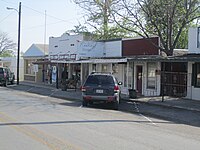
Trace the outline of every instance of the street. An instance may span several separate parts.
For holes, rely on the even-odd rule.
[[[148,117],[139,113],[133,113],[93,107],[86,108],[81,106],[81,101],[71,101],[51,97],[48,95],[41,95],[17,90],[10,88],[0,87],[0,149],[5,150],[12,150],[16,149],[25,150],[73,150],[131,150],[135,149],[151,150],[161,149],[186,150],[190,149],[195,150],[199,149],[200,145],[200,128],[198,127]]]

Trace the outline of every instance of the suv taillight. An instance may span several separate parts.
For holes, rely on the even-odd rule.
[[[81,90],[82,92],[86,92],[86,88],[83,86],[81,86]]]
[[[117,85],[114,86],[114,90],[115,92],[119,91],[119,86]]]
[[[5,72],[4,74],[4,78],[6,78],[7,74]]]

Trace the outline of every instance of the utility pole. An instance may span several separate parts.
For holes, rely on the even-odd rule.
[[[20,54],[20,40],[21,26],[21,2],[19,2],[19,9],[18,10],[14,8],[7,7],[8,10],[15,10],[18,14],[18,18],[19,16],[18,21],[18,41],[17,56],[17,85],[19,85],[19,68]]]
[[[21,1],[19,4],[19,9],[18,16],[19,14],[19,18],[18,22],[19,20],[18,25],[18,48],[17,63],[17,85],[19,85],[19,67],[20,53],[20,40],[21,26]]]

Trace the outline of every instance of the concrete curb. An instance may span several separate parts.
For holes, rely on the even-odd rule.
[[[55,89],[57,88],[52,85],[47,85],[43,84],[45,85],[41,84],[37,84],[26,82],[21,82],[20,85],[29,86],[34,87],[38,87],[48,89]]]
[[[189,111],[196,112],[200,113],[200,110],[192,108],[190,108],[179,106],[170,105],[163,102],[161,102],[165,104],[152,103],[147,101],[142,101],[135,99],[123,98],[124,101],[133,102],[141,103],[150,105],[154,106],[158,106],[166,108],[175,109],[184,110]]]
[[[65,100],[74,101],[81,101],[81,98],[75,98],[71,97],[63,96],[56,95],[57,92],[55,92],[55,93],[49,96],[50,97],[57,98]],[[41,85],[34,84],[28,83],[21,83],[21,85],[33,87],[35,87],[47,89],[50,89],[53,90],[51,89],[55,90],[56,88],[51,86]],[[37,94],[39,93],[29,91],[28,92]],[[59,88],[58,90],[60,90]]]
[[[196,112],[200,113],[200,110],[198,109],[186,107],[180,106],[171,105],[164,102],[155,103],[147,101],[143,101],[136,99],[132,99],[128,97],[122,97],[123,102],[124,101],[131,102],[141,103],[154,106],[157,106],[170,109],[176,109],[189,111]],[[56,89],[56,88],[50,85],[43,85],[30,83],[24,82],[22,82],[21,85],[34,87],[38,87],[48,89]],[[80,96],[80,98],[68,97],[67,95],[63,96],[55,95],[57,93],[53,94],[50,97],[58,98],[66,100],[76,101],[80,101],[81,102],[82,100]]]

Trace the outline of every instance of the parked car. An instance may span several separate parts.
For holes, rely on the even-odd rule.
[[[10,71],[10,69],[6,67],[0,67],[0,84],[6,87],[8,83],[13,84],[15,79],[14,73]]]
[[[114,109],[118,109],[118,108],[120,101],[120,93],[121,93],[119,85],[122,85],[122,82],[118,82],[116,78],[111,74],[107,73],[92,73],[87,77],[86,81],[81,88],[82,92],[82,100],[83,98],[82,105],[87,107],[88,103],[91,104],[94,102],[98,102],[113,103],[114,107]]]

